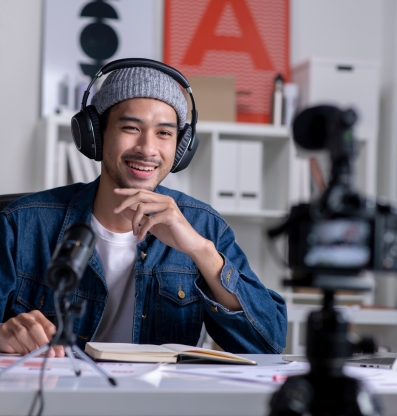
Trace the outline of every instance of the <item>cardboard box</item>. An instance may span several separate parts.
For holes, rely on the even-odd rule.
[[[236,102],[235,81],[234,77],[230,77],[190,76],[188,80],[192,89],[198,113],[198,120],[201,121],[223,121],[232,122],[236,121]],[[189,105],[188,118],[190,121],[191,115],[191,102],[188,96],[187,100]]]

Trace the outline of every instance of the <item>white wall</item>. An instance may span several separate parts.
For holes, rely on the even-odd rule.
[[[41,0],[0,0],[0,149],[0,194],[30,191],[34,189],[33,171],[34,139],[34,129],[38,119],[40,104],[40,92],[41,38]]]
[[[382,51],[382,74],[381,95],[380,118],[379,144],[378,153],[379,160],[378,167],[378,195],[387,197],[388,199],[397,200],[397,165],[396,161],[397,155],[397,51],[397,2],[394,0],[383,0],[383,22],[382,35],[383,39],[381,53]]]
[[[295,65],[310,56],[361,60],[381,60],[382,18],[383,0],[290,0],[291,8],[291,65]]]

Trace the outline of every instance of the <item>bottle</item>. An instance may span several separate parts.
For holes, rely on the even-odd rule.
[[[285,107],[283,123],[284,125],[289,126],[291,125],[295,112],[298,107],[298,103],[299,93],[298,84],[292,83],[284,83],[283,92]]]
[[[274,125],[282,125],[284,118],[285,103],[284,102],[284,79],[282,75],[278,74],[274,81],[274,87],[272,97],[272,104],[271,123]]]

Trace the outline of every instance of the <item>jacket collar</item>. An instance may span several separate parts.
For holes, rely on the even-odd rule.
[[[70,225],[77,222],[84,222],[90,225],[91,223],[93,205],[96,193],[99,185],[100,175],[98,178],[84,187],[77,193],[73,197],[70,201],[65,217],[60,234],[59,233],[57,244],[61,242],[64,236],[66,228]],[[104,283],[104,273],[103,268],[96,250],[95,249],[89,260],[88,264]]]
[[[65,231],[68,226],[74,223],[79,222],[85,222],[89,224],[91,223],[92,211],[94,199],[99,185],[100,176],[94,182],[89,183],[78,192],[73,197],[70,201],[69,204],[62,227],[61,231],[59,235],[57,243],[59,244],[64,236]]]

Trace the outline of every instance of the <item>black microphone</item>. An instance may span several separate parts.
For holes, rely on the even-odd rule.
[[[53,290],[58,290],[60,295],[72,292],[82,277],[95,246],[95,235],[92,229],[87,223],[81,222],[71,224],[67,229],[61,241],[56,248],[46,272],[46,281]]]
[[[336,107],[328,105],[319,105],[321,106],[310,107],[297,114],[293,122],[293,136],[296,143],[306,150],[320,150],[326,148],[326,141],[328,137],[328,127],[329,119],[335,115],[335,114],[341,111]]]

